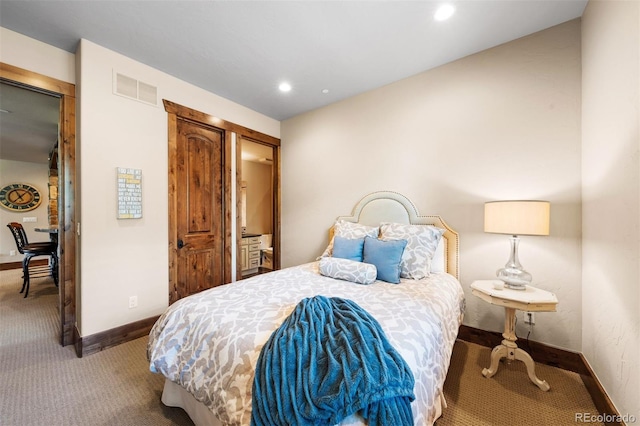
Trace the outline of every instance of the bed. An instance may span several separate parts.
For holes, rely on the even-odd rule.
[[[150,333],[147,353],[151,371],[166,377],[162,400],[165,405],[184,408],[196,425],[247,425],[251,424],[252,390],[254,374],[261,350],[269,338],[303,299],[321,295],[353,301],[378,321],[388,340],[406,362],[415,377],[415,400],[411,403],[414,425],[432,425],[446,406],[442,389],[447,372],[454,342],[464,314],[464,294],[458,279],[458,235],[438,216],[421,216],[410,199],[396,192],[381,191],[367,195],[357,203],[351,215],[338,217],[329,234],[330,245],[316,261],[257,276],[211,289],[180,300],[169,307],[156,323]],[[368,285],[335,278],[328,265],[341,260],[336,257],[346,228],[371,233],[370,228],[377,228],[378,241],[398,242],[392,231],[437,229],[441,236],[426,255],[429,262],[427,276],[403,277],[395,284],[375,278]],[[425,253],[410,248],[410,237],[401,261],[422,265]],[[342,420],[339,425],[360,425],[366,423],[356,412]],[[415,251],[417,259],[404,258]],[[374,241],[369,237],[363,237],[367,244]]]

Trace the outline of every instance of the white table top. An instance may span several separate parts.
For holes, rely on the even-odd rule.
[[[525,290],[516,290],[505,287],[501,289],[494,288],[494,283],[503,283],[499,280],[478,280],[471,283],[471,288],[492,297],[518,302],[530,304],[531,303],[548,303],[557,304],[558,300],[555,294],[547,291],[530,286],[526,286]]]

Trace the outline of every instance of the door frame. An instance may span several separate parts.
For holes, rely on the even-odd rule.
[[[59,341],[62,346],[73,344],[78,340],[79,335],[76,325],[76,293],[80,286],[76,281],[76,259],[80,257],[77,251],[76,218],[76,108],[75,85],[31,71],[0,62],[0,80],[30,90],[47,93],[60,99],[60,126],[58,146],[59,171],[58,206],[59,223],[58,227],[59,255],[59,299],[60,329]]]
[[[272,226],[273,270],[280,269],[281,265],[280,255],[281,215],[281,206],[280,183],[281,178],[280,157],[280,140],[272,137],[262,138],[257,138],[255,135],[251,136],[240,134],[238,138],[236,157],[236,166],[237,174],[236,193],[238,217],[237,221],[238,225],[237,230],[239,237],[237,243],[239,247],[242,233],[241,226],[240,214],[242,206],[241,188],[242,174],[242,161],[241,157],[243,140],[268,146],[272,148],[272,219]],[[236,274],[238,280],[242,277],[241,265],[238,261],[238,268]],[[237,252],[240,253],[240,247]]]
[[[175,201],[176,179],[175,168],[177,144],[177,122],[178,118],[191,121],[198,124],[224,130],[225,134],[223,159],[224,165],[224,205],[223,210],[225,215],[224,226],[224,263],[225,267],[224,276],[224,283],[232,283],[232,260],[231,243],[234,236],[232,230],[232,194],[231,190],[232,174],[232,147],[235,139],[235,145],[236,219],[235,235],[236,251],[235,255],[236,261],[235,270],[236,280],[241,279],[241,268],[240,255],[242,234],[240,217],[241,205],[241,143],[237,137],[243,138],[269,145],[274,147],[274,166],[273,216],[274,226],[273,233],[274,269],[280,269],[280,139],[265,134],[167,100],[163,99],[164,108],[168,115],[168,164],[169,188],[168,192],[169,202],[168,216],[169,224],[169,291],[170,296],[177,282],[177,237],[176,214],[178,206]]]

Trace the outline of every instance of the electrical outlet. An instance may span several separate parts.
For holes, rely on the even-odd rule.
[[[37,221],[37,217],[23,217],[23,223],[36,223]]]
[[[523,311],[524,322],[525,324],[534,325],[535,323],[535,317],[534,312]]]
[[[137,296],[130,296],[129,301],[129,308],[136,308],[138,304]]]
[[[12,256],[16,256],[16,250],[10,250],[9,255]]]

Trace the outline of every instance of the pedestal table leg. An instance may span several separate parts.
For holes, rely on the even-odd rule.
[[[516,359],[523,362],[527,369],[527,373],[531,381],[543,391],[548,391],[550,388],[549,384],[545,381],[538,379],[535,373],[535,363],[529,354],[523,350],[517,347],[516,341],[517,339],[515,332],[515,314],[516,310],[513,308],[505,307],[505,325],[502,343],[494,348],[491,355],[491,364],[489,368],[485,368],[482,372],[483,376],[489,378],[496,374],[499,366],[499,361],[503,358],[510,360]]]

